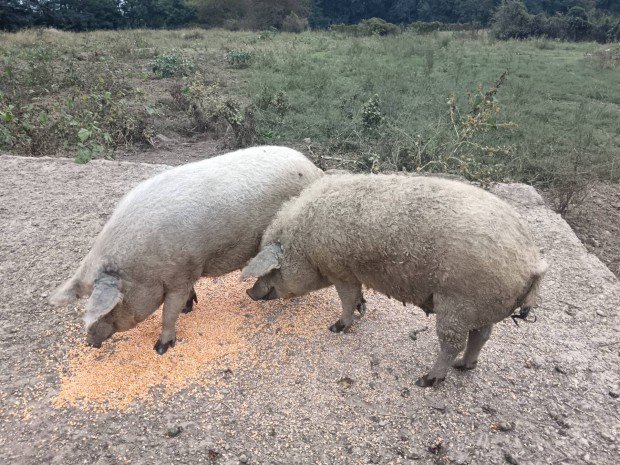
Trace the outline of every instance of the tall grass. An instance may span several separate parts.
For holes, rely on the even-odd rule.
[[[0,134],[0,150],[16,153],[74,153],[96,143],[107,150],[123,144],[148,144],[155,132],[176,133],[181,139],[206,130],[213,137],[223,136],[222,125],[232,125],[237,143],[276,143],[307,147],[324,163],[360,170],[448,171],[478,180],[516,180],[549,185],[590,177],[618,180],[620,176],[620,46],[540,40],[498,42],[483,33],[441,32],[420,35],[409,30],[399,35],[356,37],[334,32],[304,32],[300,34],[189,29],[174,31],[141,30],[79,34],[46,30],[0,33]],[[170,72],[171,77],[155,76],[150,64],[176,53],[194,74]],[[78,115],[63,102],[85,96]],[[231,62],[230,56],[251,57],[240,66]],[[492,90],[504,72],[508,72],[496,90]],[[7,122],[9,107],[16,118]],[[83,142],[79,135],[93,137]]]

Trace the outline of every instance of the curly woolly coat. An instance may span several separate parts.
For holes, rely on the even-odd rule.
[[[335,283],[343,306],[342,318],[330,328],[336,331],[347,329],[352,322],[354,308],[364,309],[361,284],[404,302],[412,303],[437,316],[437,331],[441,345],[441,354],[431,372],[419,381],[419,385],[431,385],[445,376],[447,368],[465,346],[468,334],[470,342],[464,357],[457,365],[462,368],[474,368],[481,347],[488,338],[492,325],[509,316],[517,307],[533,307],[546,265],[523,221],[513,208],[497,197],[482,189],[463,183],[440,178],[396,175],[334,175],[325,177],[305,189],[299,197],[287,202],[264,234],[261,253],[244,268],[243,275],[261,277],[248,293],[255,298],[292,297]]]

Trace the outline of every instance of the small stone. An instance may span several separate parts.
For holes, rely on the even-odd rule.
[[[482,412],[482,408],[476,407],[472,408],[470,408],[469,411],[470,414],[477,414]]]
[[[242,464],[244,464],[248,463],[248,457],[244,454],[242,454],[239,458],[239,462]]]
[[[495,414],[496,412],[496,411],[493,407],[486,405],[484,405],[480,408],[482,408],[482,411],[488,414]]]
[[[414,450],[413,449],[407,451],[402,454],[406,459],[411,460],[417,460],[422,459],[423,455],[422,451]]]
[[[559,365],[555,365],[554,370],[558,373],[562,374],[566,374],[566,370],[561,366]]]
[[[405,387],[401,389],[401,396],[405,398],[408,398],[410,396],[410,392],[409,388]]]
[[[433,409],[437,410],[442,411],[442,412],[446,410],[446,404],[442,400],[429,398],[431,399],[426,399],[426,404]]]
[[[403,441],[408,441],[410,438],[410,433],[409,431],[405,429],[401,429],[399,432],[399,439]]]
[[[617,392],[613,391],[610,390],[608,394],[609,394],[609,396],[615,399],[616,399],[620,396]]]
[[[537,369],[541,367],[543,363],[542,359],[539,357],[534,356],[526,361],[524,365],[527,368]]]
[[[337,382],[341,387],[346,389],[350,388],[353,384],[354,382],[355,381],[348,377],[343,377]]]
[[[166,436],[172,438],[173,438],[179,435],[183,430],[184,429],[180,426],[176,425],[177,426],[172,426],[167,428],[166,432]]]
[[[497,423],[497,428],[501,431],[506,432],[510,431],[514,429],[514,425],[515,424],[504,421],[499,421],[501,422]]]
[[[443,442],[443,438],[439,437],[437,437],[428,447],[429,452],[433,453],[434,454],[438,454],[442,447]]]
[[[412,330],[409,332],[409,336],[413,341],[417,340],[417,338],[418,332],[416,330]]]
[[[597,309],[596,314],[601,317],[606,317],[605,311],[604,313],[602,310],[598,310]]]
[[[600,436],[607,441],[613,443],[615,442],[615,438],[609,434],[605,432],[600,432]]]
[[[506,461],[508,463],[512,465],[518,465],[519,463],[516,459],[510,452],[504,451],[504,458]]]

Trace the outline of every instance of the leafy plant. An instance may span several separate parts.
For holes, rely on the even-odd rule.
[[[192,73],[194,69],[194,64],[180,54],[173,52],[168,52],[166,53],[162,53],[158,55],[150,61],[150,67],[153,74],[159,78],[167,78],[177,76],[186,76]]]
[[[384,117],[380,109],[380,101],[378,95],[375,95],[363,104],[361,111],[361,117],[363,129],[367,131],[373,131],[377,130],[384,120]]]
[[[229,65],[236,68],[245,68],[249,67],[252,61],[254,54],[250,51],[237,49],[226,52],[225,58]]]

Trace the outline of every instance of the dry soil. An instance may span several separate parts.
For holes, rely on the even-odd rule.
[[[86,349],[80,320],[84,302],[65,308],[51,308],[45,299],[54,288],[72,274],[123,193],[142,180],[166,168],[162,165],[99,160],[82,166],[64,159],[0,156],[0,460],[9,464],[314,464],[614,464],[620,463],[620,285],[616,276],[582,244],[568,224],[548,208],[533,187],[501,184],[494,189],[525,216],[550,266],[544,285],[536,322],[516,325],[509,319],[498,325],[482,354],[477,370],[463,373],[452,370],[443,384],[431,389],[417,388],[413,382],[431,366],[438,348],[433,317],[377,294],[367,293],[368,309],[349,334],[333,335],[326,328],[340,313],[333,289],[288,302],[250,303],[235,275],[200,282],[200,304],[186,318],[177,346],[160,358],[152,350],[159,317],[105,343],[103,350]]]

